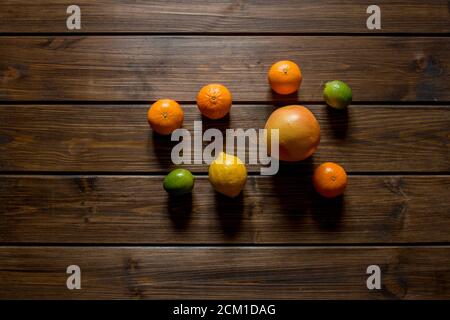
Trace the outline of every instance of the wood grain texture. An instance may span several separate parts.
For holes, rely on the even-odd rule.
[[[26,171],[159,172],[163,173],[174,167],[171,158],[171,151],[176,142],[153,133],[146,120],[147,105],[1,105],[0,110],[0,171]],[[415,172],[450,172],[449,147],[450,108],[446,106],[373,106],[354,105],[342,112],[323,106],[309,106],[321,125],[321,144],[312,159],[297,163],[282,163],[280,171],[288,173],[298,171],[304,172],[325,161],[338,162],[350,172]],[[203,129],[217,128],[224,133],[227,128],[264,128],[265,121],[276,107],[264,105],[234,105],[229,117],[216,121],[203,120]],[[194,121],[202,119],[195,105],[183,105],[185,116],[184,127],[194,134]],[[196,172],[207,172],[207,165],[193,165],[184,166]],[[259,165],[251,165],[248,170],[259,173]],[[258,150],[253,146],[249,152],[254,155]]]
[[[414,33],[450,33],[449,3],[445,0],[411,0],[407,1],[385,0],[376,2],[382,9],[382,30],[367,30],[366,19],[370,16],[366,12],[367,7],[373,3],[369,1],[307,0],[282,0],[278,2],[250,0],[243,1],[229,0],[160,1],[107,0],[97,1],[79,0],[75,3],[80,6],[82,15],[82,32],[165,32],[188,33],[196,32],[209,33],[233,32],[238,33],[248,32],[263,33],[308,33],[315,32],[338,33],[342,32],[367,33],[391,33],[395,32]],[[66,8],[74,2],[64,0],[3,0],[0,4],[0,32],[68,32],[65,22],[67,18]]]
[[[316,248],[294,247],[286,248],[274,247],[250,248],[240,247],[218,248],[186,248],[100,247],[57,247],[7,247],[0,248],[0,278],[2,285],[0,298],[109,299],[237,299],[344,299],[450,299],[450,247],[412,247],[372,247]],[[66,286],[66,267],[73,264],[79,265],[82,271],[82,290],[68,290]],[[366,268],[372,264],[379,265],[382,271],[382,290],[368,290],[366,286]]]
[[[105,243],[114,244],[135,243],[181,243],[185,244],[202,243],[256,243],[260,244],[347,243],[409,243],[450,242],[450,213],[446,200],[449,196],[450,178],[446,176],[350,176],[349,185],[344,197],[328,201],[316,195],[311,186],[311,177],[303,174],[286,177],[250,177],[242,195],[234,200],[215,193],[206,177],[197,177],[192,196],[173,198],[168,196],[162,186],[163,176],[0,176],[0,243]]]
[[[76,37],[0,37],[0,101],[30,100],[151,101],[167,97],[180,101],[195,101],[198,90],[207,83],[220,82],[228,86],[232,93],[235,101],[322,101],[323,83],[336,78],[345,81],[352,87],[354,101],[450,101],[449,67],[450,63],[450,37],[335,37],[313,36],[241,36],[237,37],[217,36],[101,36]],[[274,61],[289,59],[298,62],[302,69],[304,79],[300,91],[288,97],[280,97],[273,94],[267,82],[267,71]]]

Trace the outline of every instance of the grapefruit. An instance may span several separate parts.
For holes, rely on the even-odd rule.
[[[304,106],[294,105],[290,105],[278,109],[273,112],[268,119],[265,126],[266,132],[266,140],[268,149],[270,154],[271,142],[271,129],[279,129],[279,159],[286,161],[298,161],[306,159],[316,151],[320,141],[320,127],[318,122],[312,112]]]

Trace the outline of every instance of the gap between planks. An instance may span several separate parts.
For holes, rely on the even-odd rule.
[[[72,105],[101,106],[115,105],[128,108],[137,107],[142,107],[142,105],[149,105],[155,102],[155,100],[150,100],[146,101],[142,100],[121,100],[117,101],[95,100],[13,100],[0,100],[0,106],[5,105],[19,106],[23,105],[26,106],[35,105],[39,106],[52,105],[59,105],[68,106]],[[431,106],[444,107],[450,107],[450,101],[387,101],[353,101],[349,107],[366,106],[375,107],[390,107],[405,106],[413,108],[414,107],[427,107]],[[265,106],[270,105],[277,106],[281,106],[289,104],[298,104],[316,106],[324,106],[326,105],[325,101],[312,101],[300,100],[292,101],[288,100],[272,101],[233,101],[233,105],[242,107],[249,106],[260,105]],[[189,101],[177,100],[177,102],[187,108],[195,108],[196,101]]]
[[[418,247],[425,248],[450,248],[450,242],[419,242],[397,243],[322,243],[307,243],[303,244],[293,243],[273,244],[267,243],[263,244],[245,243],[164,243],[74,243],[46,243],[32,242],[34,243],[23,242],[17,243],[13,242],[11,243],[0,243],[0,248],[13,248],[36,247],[61,248],[67,247],[74,248],[137,248],[160,249],[177,249],[178,247],[196,249],[218,249],[222,248],[233,249],[233,248],[240,249],[282,249],[288,247],[294,249],[317,249],[340,248],[344,249],[361,248],[373,249],[394,248],[414,248]]]
[[[106,177],[140,177],[144,178],[155,177],[159,178],[165,176],[170,170],[169,171],[151,172],[146,173],[138,172],[125,172],[91,171],[79,171],[81,172],[73,171],[0,171],[0,178],[5,177],[12,177],[19,176],[28,177],[26,176],[35,177],[57,176],[66,177],[93,176]],[[378,172],[355,172],[347,171],[347,175],[352,176],[408,176],[412,176],[419,177],[423,176],[442,177],[449,177],[450,172],[426,172],[412,171]],[[248,172],[246,175],[257,178],[261,178],[272,177],[270,176],[263,176],[256,172]],[[193,175],[197,177],[204,177],[208,176],[208,172],[194,172]],[[279,173],[280,176],[284,176],[284,173]]]
[[[401,32],[376,32],[372,33],[362,32],[144,32],[90,32],[85,32],[70,31],[66,32],[0,32],[0,37],[7,36],[61,36],[67,37],[86,36],[203,36],[207,37],[222,36],[238,37],[241,36],[296,36],[309,37],[328,36],[341,37],[345,36],[360,37],[443,37],[450,37],[450,33],[447,32],[443,33],[417,32],[413,33]]]

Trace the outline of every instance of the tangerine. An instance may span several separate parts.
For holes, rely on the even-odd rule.
[[[220,84],[210,84],[203,87],[199,92],[197,96],[197,104],[199,109],[202,114],[208,118],[213,119],[219,119],[225,116],[229,111],[231,107],[232,103],[232,97],[230,91],[224,86]]]
[[[313,177],[313,184],[316,191],[321,195],[328,198],[333,198],[342,194],[347,186],[347,175],[344,169],[339,165],[335,163],[331,162],[327,162],[320,165],[315,171]]]
[[[179,104],[175,101],[170,99],[162,99],[155,102],[149,109],[147,113],[147,118],[149,123],[153,130],[160,134],[165,135],[169,135],[176,129],[181,128],[184,118],[184,113],[182,109]]]
[[[271,87],[276,93],[285,95],[290,94],[295,92],[299,89],[302,79],[302,74],[300,69],[298,65],[291,61],[285,60],[283,61],[279,61],[272,65],[268,73],[268,77],[269,83]]]

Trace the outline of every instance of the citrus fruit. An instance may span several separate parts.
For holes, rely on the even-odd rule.
[[[209,180],[215,190],[230,197],[235,197],[243,190],[247,177],[247,170],[245,164],[237,157],[221,152],[215,160],[210,164],[209,171]]]
[[[147,113],[147,118],[149,123],[153,130],[160,134],[165,135],[171,134],[174,130],[180,128],[183,122],[184,117],[184,113],[181,107],[176,101],[168,99],[162,99],[155,102],[149,109]]]
[[[344,82],[339,80],[335,80],[326,83],[323,92],[326,103],[330,106],[337,109],[342,109],[348,106],[352,101],[352,91],[350,87]]]
[[[197,96],[197,104],[200,111],[205,117],[212,119],[218,119],[224,117],[229,111],[231,107],[232,103],[232,97],[230,91],[224,86],[220,84],[210,84],[203,87],[199,92]]]
[[[272,89],[279,94],[290,94],[296,92],[299,88],[302,80],[302,76],[301,71],[297,64],[291,61],[286,60],[280,61],[272,65],[269,71],[268,76],[269,83]]]
[[[323,196],[328,198],[332,198],[342,194],[347,186],[347,175],[344,169],[339,165],[335,163],[331,162],[327,162],[320,165],[315,171],[313,177],[313,183],[314,187],[319,194]]]
[[[194,184],[194,177],[190,171],[185,169],[174,169],[164,178],[163,186],[166,191],[171,194],[179,195],[188,193],[192,191]]]
[[[270,149],[271,147],[271,129],[279,129],[279,159],[286,161],[300,161],[312,155],[316,150],[320,141],[320,126],[314,115],[306,107],[297,105],[290,105],[278,109],[273,112],[268,119],[265,126],[266,132],[266,140],[269,153],[273,154]]]

